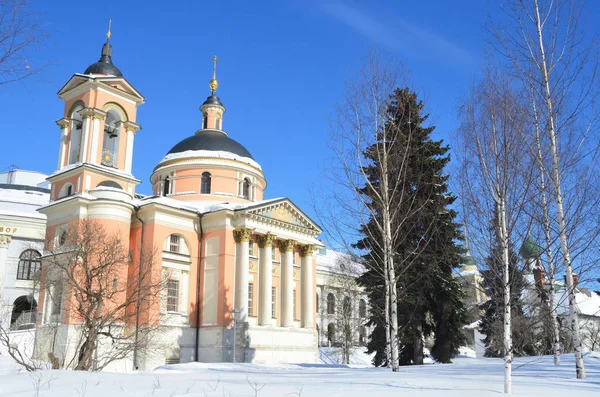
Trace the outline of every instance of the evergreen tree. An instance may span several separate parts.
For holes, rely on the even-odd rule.
[[[392,192],[402,210],[403,217],[396,219],[395,259],[397,276],[400,358],[400,364],[422,363],[423,339],[433,334],[435,340],[431,353],[438,362],[449,362],[465,339],[460,330],[466,321],[466,312],[461,299],[462,293],[458,283],[453,276],[453,271],[462,261],[462,248],[457,244],[462,238],[459,227],[455,220],[457,213],[449,208],[456,198],[448,192],[447,179],[444,169],[449,161],[448,146],[443,146],[442,141],[433,141],[430,136],[435,128],[422,126],[429,116],[423,114],[423,105],[414,92],[406,88],[395,90],[391,98],[385,128],[394,132],[387,135],[389,139],[399,140],[401,150],[393,154],[397,158],[390,163],[398,168],[389,170],[398,178],[404,178],[402,192]],[[359,278],[359,283],[364,286],[369,295],[372,307],[378,307],[372,314],[369,325],[376,326],[367,346],[369,352],[377,352],[374,365],[385,364],[385,295],[383,266],[376,241],[378,237],[372,220],[361,229],[365,237],[354,246],[369,252],[364,256],[368,271]],[[377,184],[379,167],[365,167],[364,170],[373,184]],[[375,164],[378,159],[375,146],[364,151],[364,156]],[[370,192],[365,189],[362,193],[368,196]]]
[[[486,260],[486,270],[482,271],[483,281],[482,285],[488,299],[481,306],[484,313],[481,323],[481,330],[485,337],[484,341],[486,348],[485,357],[504,357],[503,330],[503,280],[503,267],[501,257],[501,246],[496,243],[492,249],[490,255]],[[512,329],[513,347],[513,353],[516,357],[536,354],[536,337],[532,319],[524,314],[522,295],[526,285],[522,270],[518,267],[519,259],[510,244],[509,249],[509,274]]]

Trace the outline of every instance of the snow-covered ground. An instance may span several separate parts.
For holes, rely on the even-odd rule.
[[[85,373],[70,371],[41,371],[34,373],[21,372],[6,356],[0,356],[0,396],[23,397],[27,396],[46,397],[120,397],[165,396],[212,397],[247,396],[272,397],[290,396],[307,397],[311,396],[348,397],[374,395],[378,397],[394,396],[498,396],[502,391],[502,361],[497,359],[457,358],[454,364],[402,367],[400,373],[393,373],[386,369],[372,368],[361,365],[346,366],[337,364],[308,365],[204,364],[193,363],[160,367],[154,371],[130,374],[98,373]],[[574,359],[572,355],[563,356],[561,366],[554,368],[551,357],[522,358],[515,360],[513,386],[513,394],[523,396],[557,396],[575,395],[579,397],[600,395],[600,353],[590,353],[585,358],[588,379],[580,382],[574,378]]]

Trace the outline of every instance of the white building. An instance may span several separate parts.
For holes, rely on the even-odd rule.
[[[327,248],[322,248],[315,254],[316,260],[317,308],[317,329],[319,337],[319,346],[338,346],[342,344],[344,338],[348,338],[349,344],[353,346],[365,346],[371,328],[366,326],[368,319],[368,303],[367,294],[357,286],[355,280],[364,270],[362,266],[354,261],[350,256]]]
[[[2,308],[1,313],[10,313],[10,320],[11,328],[15,329],[29,326],[35,321],[34,310],[37,306],[39,286],[36,281],[41,265],[40,257],[43,248],[46,225],[46,216],[36,211],[41,206],[49,202],[50,184],[46,181],[47,175],[38,172],[17,170],[0,173],[0,304]],[[0,321],[7,322],[8,318],[2,318]]]

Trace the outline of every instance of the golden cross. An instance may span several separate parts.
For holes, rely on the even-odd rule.
[[[106,34],[106,38],[109,39],[110,39],[111,35],[111,29],[112,19],[110,19],[108,25],[108,30]]]
[[[213,58],[213,79],[216,79],[216,69],[218,57],[215,55]]]

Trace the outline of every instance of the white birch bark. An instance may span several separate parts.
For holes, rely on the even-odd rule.
[[[535,99],[532,95],[532,104],[534,119],[536,150],[536,159],[538,164],[540,181],[539,190],[542,208],[542,224],[544,230],[545,244],[545,248],[548,264],[549,302],[552,330],[553,350],[554,366],[560,365],[560,334],[556,308],[556,293],[554,288],[555,282],[555,267],[552,249],[552,241],[549,215],[549,211],[546,194],[545,167],[543,161],[538,114]]]
[[[547,63],[539,6],[537,0],[534,0],[538,44],[541,58],[540,61],[540,70],[542,74],[543,87],[545,96],[545,104],[548,118],[547,123],[547,128],[549,137],[552,160],[552,168],[551,173],[558,220],[560,245],[565,267],[566,282],[568,291],[569,313],[575,355],[576,367],[576,375],[578,379],[586,379],[585,368],[582,354],[580,333],[578,316],[575,305],[575,290],[573,282],[572,266],[566,232],[566,226],[561,187],[560,162],[556,135],[552,93],[550,85],[550,74]]]
[[[509,252],[508,235],[506,219],[506,210],[504,197],[500,196],[498,206],[499,234],[501,241],[503,269],[503,286],[504,292],[503,309],[503,327],[504,361],[504,394],[512,394],[512,335],[511,312],[511,304],[510,263]]]

